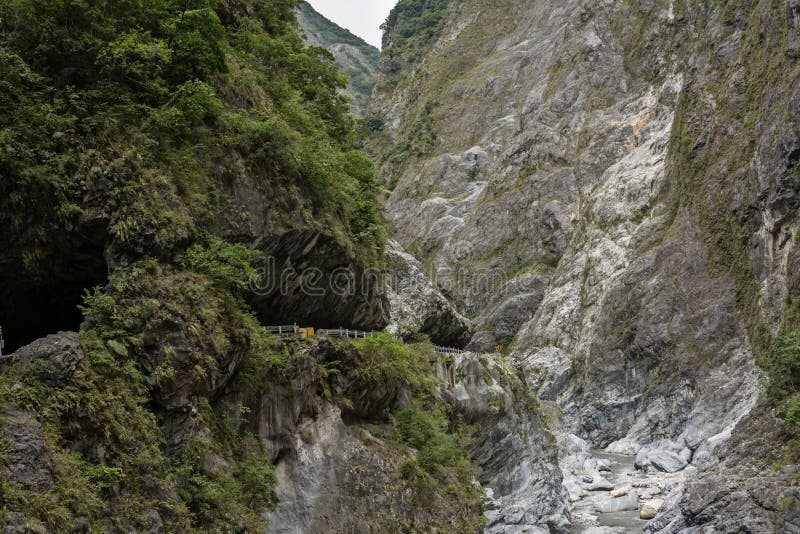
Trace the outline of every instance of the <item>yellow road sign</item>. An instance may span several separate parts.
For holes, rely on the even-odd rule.
[[[314,327],[309,327],[305,328],[300,328],[299,331],[301,338],[306,338],[315,336],[315,331]]]

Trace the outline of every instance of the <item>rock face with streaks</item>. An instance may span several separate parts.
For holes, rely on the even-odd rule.
[[[474,462],[479,471],[478,480],[488,492],[486,533],[527,532],[537,528],[554,533],[569,532],[570,518],[567,495],[562,485],[562,474],[558,467],[557,450],[555,438],[547,427],[538,402],[527,394],[525,384],[518,376],[516,366],[510,362],[468,353],[456,357],[450,371],[449,384],[445,391],[445,396],[459,415],[469,424],[480,425],[479,436],[472,452]]]
[[[433,343],[448,347],[463,347],[468,343],[471,336],[471,324],[442,294],[426,275],[422,266],[418,260],[403,250],[397,242],[389,241],[386,253],[389,273],[388,296],[391,320],[387,330],[406,338],[422,333],[428,335]]]
[[[0,286],[0,314],[17,330],[20,349],[0,362],[0,526],[9,533],[39,530],[40,514],[69,531],[151,532],[189,531],[195,510],[221,512],[224,525],[243,531],[250,515],[269,516],[268,532],[476,531],[524,533],[610,532],[596,515],[626,513],[649,533],[800,532],[800,431],[786,404],[800,401],[800,385],[767,382],[777,343],[800,325],[800,0],[712,2],[581,0],[400,0],[387,21],[380,71],[364,122],[367,149],[380,161],[392,238],[384,259],[380,231],[369,248],[355,231],[362,219],[377,223],[375,204],[328,206],[337,196],[311,200],[311,185],[335,189],[344,166],[366,163],[360,157],[314,161],[314,139],[300,142],[309,172],[331,166],[330,183],[298,185],[280,157],[301,130],[281,133],[281,120],[262,124],[266,136],[207,165],[213,203],[194,214],[194,191],[182,179],[159,192],[156,176],[130,191],[167,213],[144,224],[133,242],[110,181],[128,183],[141,174],[127,153],[109,155],[108,171],[91,163],[92,184],[63,206],[74,226],[50,239],[42,276]],[[321,327],[385,328],[410,341],[424,334],[437,344],[468,348],[465,354],[437,356],[428,344],[412,359],[400,348],[381,363],[368,363],[382,348],[339,341],[268,339],[260,325],[288,320]],[[364,48],[302,4],[298,15],[308,41],[326,46],[350,75],[357,105],[366,106],[375,51]],[[427,403],[413,421],[444,441],[430,453],[450,452],[465,467],[460,432],[470,424],[472,472],[428,457],[400,433],[399,414]],[[287,110],[300,124],[312,109],[320,124],[329,122],[325,101],[310,93],[308,110],[292,99],[203,119],[202,130],[225,130],[225,121]],[[0,275],[13,280],[33,257],[3,233]],[[257,250],[262,287],[224,272],[246,263],[231,242]],[[252,41],[237,27],[229,36],[257,48],[281,45],[274,32],[295,30],[294,19]],[[222,497],[245,484],[259,494],[230,518]],[[223,1],[217,7],[228,25],[261,6]],[[29,73],[0,48],[0,67],[26,79]],[[76,308],[85,288],[106,284],[105,293],[87,294],[85,326]],[[356,180],[337,192],[346,197],[375,184]],[[205,226],[231,243],[215,250],[213,235],[195,238]],[[82,107],[71,95],[51,111]],[[61,333],[34,341],[46,332],[81,328],[81,334]],[[130,473],[105,464],[115,454]],[[20,229],[39,214],[34,212],[13,222]],[[37,92],[35,102],[49,105],[50,92]],[[88,437],[115,435],[110,447]],[[264,161],[248,158],[266,143]],[[268,483],[274,466],[276,503]],[[108,49],[125,53],[125,38]],[[271,6],[291,13],[295,2]],[[43,169],[37,179],[58,182]]]
[[[737,462],[749,464],[752,473],[764,473],[766,462],[790,438],[784,434],[745,453],[727,445],[747,428],[775,418],[760,395],[764,375],[755,363],[780,334],[797,327],[800,183],[800,26],[797,2],[717,4],[713,3],[503,0],[494,2],[450,1],[445,18],[421,58],[400,77],[392,68],[407,50],[389,45],[370,111],[382,126],[369,147],[382,158],[383,179],[393,189],[386,208],[397,242],[432,272],[439,288],[476,327],[470,348],[481,351],[513,339],[512,358],[521,364],[530,387],[540,398],[559,404],[565,430],[613,452],[638,455],[641,468],[672,472],[693,464],[708,469],[686,484],[686,496],[669,501],[683,512],[676,524],[734,531],[745,517],[764,517],[760,531],[781,529],[785,516],[768,511],[785,508],[791,518],[793,491],[764,492],[756,489],[706,502],[699,497],[705,487],[736,488]],[[736,508],[748,509],[726,523],[703,510]],[[766,477],[785,489],[797,480]],[[722,458],[721,475],[706,475]]]
[[[259,432],[276,445],[279,503],[270,517],[268,532],[281,533],[315,532],[320,530],[351,531],[371,527],[383,532],[395,528],[392,517],[411,528],[427,530],[433,527],[458,529],[459,507],[448,497],[432,494],[426,503],[417,502],[418,495],[398,475],[408,454],[371,433],[369,429],[355,421],[364,421],[364,414],[351,413],[344,420],[340,408],[324,402],[301,405],[291,399],[315,397],[310,391],[292,391],[279,389],[264,406],[268,410],[254,414]],[[515,366],[509,362],[468,353],[438,363],[439,377],[443,382],[441,393],[457,417],[479,429],[471,451],[477,471],[477,480],[487,490],[486,532],[538,531],[564,533],[569,532],[570,514],[558,464],[554,437],[546,427],[536,400],[526,394],[524,382],[517,376]]]

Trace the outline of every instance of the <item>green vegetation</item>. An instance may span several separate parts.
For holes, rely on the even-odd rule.
[[[240,290],[252,274],[248,249],[205,234],[185,252],[183,265],[168,266],[153,260],[143,260],[112,274],[107,287],[86,294],[84,309],[87,323],[79,338],[88,357],[65,383],[47,386],[56,375],[52,363],[41,359],[26,367],[11,367],[0,375],[0,406],[16,406],[36,414],[44,429],[48,447],[51,451],[55,487],[42,493],[22,484],[3,482],[4,509],[24,513],[29,523],[56,532],[71,530],[78,518],[85,518],[96,532],[111,531],[108,521],[144,530],[151,509],[164,519],[168,532],[230,532],[253,532],[263,529],[263,512],[276,503],[274,474],[267,445],[248,431],[247,414],[277,385],[308,384],[311,390],[297,389],[311,403],[336,401],[345,409],[369,409],[373,401],[391,410],[402,391],[410,392],[415,401],[395,412],[395,425],[383,423],[392,448],[404,459],[395,477],[419,505],[433,510],[444,501],[458,507],[458,517],[464,529],[473,530],[482,525],[482,494],[469,461],[470,436],[474,431],[448,414],[448,405],[440,398],[432,364],[434,353],[429,342],[407,345],[387,334],[350,343],[281,342],[265,335],[245,304]],[[163,421],[176,394],[198,398],[202,431],[190,434],[188,446],[177,456],[165,445]],[[231,363],[242,358],[226,390],[236,392],[219,403],[215,400]],[[310,431],[300,435],[309,444],[315,440]],[[0,441],[0,467],[7,461]]]
[[[12,368],[0,375],[0,402],[12,404],[39,415],[52,456],[56,487],[31,499],[33,489],[4,484],[5,505],[52,531],[70,531],[77,517],[84,517],[101,532],[108,529],[97,521],[112,516],[116,522],[138,525],[152,508],[169,521],[168,530],[218,532],[243,521],[246,532],[262,528],[261,512],[274,502],[272,470],[262,445],[247,435],[242,436],[209,405],[203,417],[213,435],[196,439],[177,463],[164,454],[158,407],[169,405],[168,393],[182,388],[196,396],[210,398],[225,371],[221,368],[243,353],[245,359],[276,366],[282,361],[236,291],[245,285],[252,273],[246,249],[207,235],[186,253],[188,271],[145,260],[113,274],[106,289],[86,293],[84,311],[88,325],[79,336],[88,357],[67,383],[51,387],[44,384],[52,374],[52,364],[39,360],[24,369]],[[229,467],[211,475],[201,469],[202,461],[211,454],[223,457]],[[105,452],[100,459],[92,452],[100,448]]]
[[[407,134],[382,157],[382,163],[391,163],[400,167],[404,166],[411,158],[420,158],[430,154],[436,146],[438,137],[434,129],[433,111],[439,106],[439,102],[427,102],[416,121],[412,124]],[[392,176],[398,176],[402,173],[395,171]],[[389,183],[389,187],[394,187],[395,183]]]
[[[789,403],[786,413],[786,419],[789,424],[793,425],[796,429],[800,429],[800,395],[795,395]]]
[[[767,371],[770,377],[769,388],[769,395],[772,400],[785,406],[785,415],[786,421],[794,431],[800,433],[800,330],[795,330],[779,338],[775,346],[760,363]]]
[[[369,391],[377,387],[385,387],[389,385],[409,387],[416,394],[431,394],[437,382],[432,377],[431,361],[434,355],[432,345],[428,344],[407,345],[393,336],[385,333],[371,338],[357,341],[355,345],[359,358],[358,366],[353,369],[351,375],[351,388],[355,391]]]
[[[333,51],[334,58],[337,66],[349,79],[350,94],[353,99],[355,110],[362,113],[366,111],[370,100],[380,61],[380,51],[352,33],[330,21],[316,11],[306,2],[301,2],[299,11],[301,24],[310,42]],[[345,45],[345,49],[341,50],[341,45]]]
[[[263,530],[263,511],[274,503],[274,476],[266,446],[250,434],[214,398],[229,381],[251,391],[290,372],[293,361],[262,329],[243,299],[255,273],[249,248],[217,236],[232,232],[223,218],[231,210],[231,177],[275,200],[276,225],[282,215],[334,233],[363,263],[379,263],[385,240],[374,163],[356,148],[361,144],[342,89],[346,83],[325,50],[306,46],[298,33],[294,0],[145,0],[138,2],[15,0],[0,3],[0,219],[15,238],[14,249],[6,251],[30,277],[45,279],[55,271],[65,247],[80,246],[87,240],[110,259],[108,284],[85,293],[80,343],[87,357],[68,378],[56,378],[55,368],[44,360],[5,369],[0,377],[0,404],[33,413],[43,428],[53,488],[1,481],[0,529],[9,522],[8,511],[23,513],[31,531],[70,532],[81,517],[96,531],[149,531],[148,519],[157,513],[168,532],[250,532]],[[188,398],[202,407],[202,427],[188,433],[186,446],[165,443],[176,407],[187,408]],[[9,460],[0,448],[0,465]]]
[[[763,363],[767,368],[772,378],[769,385],[771,394],[776,398],[783,398],[800,393],[800,330],[796,330],[781,337],[767,359]]]
[[[293,1],[239,0],[232,2],[161,0],[122,4],[88,0],[16,0],[0,4],[0,171],[5,178],[0,185],[0,216],[21,239],[20,252],[29,270],[42,275],[56,235],[77,228],[87,213],[84,191],[97,192],[118,251],[167,257],[181,248],[211,222],[215,213],[225,202],[225,189],[218,177],[243,171],[232,167],[240,154],[248,173],[306,209],[374,260],[383,243],[380,209],[364,209],[375,204],[374,168],[359,165],[354,176],[352,162],[358,141],[345,97],[339,95],[346,82],[323,49],[306,47],[297,32]]]
[[[172,469],[172,474],[180,483],[179,494],[191,513],[195,524],[201,526],[204,532],[224,532],[229,530],[231,525],[242,525],[238,530],[242,532],[258,532],[266,526],[261,516],[264,510],[278,501],[273,489],[276,480],[269,456],[263,452],[264,446],[254,436],[235,437],[235,441],[225,442],[218,425],[226,423],[211,412],[205,421],[216,431],[212,438],[196,438],[184,454],[181,462]],[[202,462],[210,456],[219,459],[224,458],[231,446],[241,450],[232,471],[215,473],[202,469]]]
[[[90,361],[76,372],[72,382],[64,387],[55,389],[44,386],[41,370],[34,365],[24,370],[5,371],[0,380],[0,399],[36,413],[43,426],[46,444],[55,452],[51,458],[55,487],[40,493],[19,483],[2,481],[4,508],[25,514],[28,522],[50,531],[67,532],[74,527],[76,518],[85,517],[95,529],[100,517],[109,512],[106,506],[116,506],[115,515],[119,520],[136,522],[147,507],[156,503],[148,502],[146,487],[152,472],[166,472],[165,457],[160,449],[161,437],[154,415],[147,410],[143,375],[134,363],[111,350],[94,331],[83,334],[83,343],[90,351]],[[61,445],[77,431],[92,441],[86,451],[72,450]],[[188,527],[187,515],[177,502],[168,503],[168,496],[163,505],[177,505],[173,528]],[[101,445],[108,453],[99,465],[89,460],[90,446]],[[114,490],[124,487],[124,504],[113,500]],[[158,493],[166,493],[160,483]],[[154,509],[164,511],[157,504]]]
[[[256,254],[242,245],[234,245],[207,233],[202,233],[198,242],[186,251],[186,267],[190,270],[208,277],[217,285],[234,293],[240,293],[246,289],[250,281],[256,276],[256,272],[250,263],[256,259]]]
[[[472,483],[475,476],[474,471],[464,452],[471,443],[469,429],[459,428],[453,433],[448,432],[450,421],[441,411],[441,407],[427,406],[421,401],[417,400],[410,406],[396,412],[396,431],[398,440],[418,451],[416,465],[424,471],[425,476],[410,467],[408,463],[405,467],[406,475],[421,478],[432,477],[425,483],[435,486],[442,484],[461,497],[481,502],[483,492]]]
[[[412,394],[412,402],[393,411],[394,426],[385,437],[400,445],[413,449],[413,456],[407,457],[402,464],[400,475],[408,488],[412,490],[418,506],[427,507],[443,500],[434,498],[443,495],[455,500],[463,511],[458,515],[465,522],[453,532],[482,530],[484,519],[482,515],[483,491],[475,482],[475,471],[470,462],[469,452],[476,429],[465,425],[451,413],[451,407],[440,397],[432,363],[436,356],[429,341],[410,344],[406,344],[387,334],[354,342],[356,366],[342,369],[349,382],[344,403],[346,408],[363,405],[363,397],[374,391],[399,391],[404,388]]]
[[[385,57],[396,59],[401,58],[405,64],[413,64],[421,60],[439,36],[447,14],[450,0],[400,0],[390,13],[386,21],[381,27],[384,31],[384,51]]]

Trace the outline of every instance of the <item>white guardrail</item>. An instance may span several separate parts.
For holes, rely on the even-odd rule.
[[[264,329],[268,333],[280,335],[298,335],[300,330],[297,324],[293,325],[273,326],[265,326]]]
[[[325,337],[345,338],[354,339],[364,339],[376,336],[376,332],[360,331],[340,328],[338,329],[323,329],[317,331],[317,335]]]
[[[297,324],[293,325],[264,326],[266,332],[280,336],[296,336],[307,337],[316,336],[333,338],[352,339],[364,339],[372,337],[383,332],[353,330],[344,328],[332,329],[321,329],[316,331],[312,328],[301,328]],[[467,351],[460,349],[448,347],[443,347],[434,345],[435,352],[441,354],[463,354]]]

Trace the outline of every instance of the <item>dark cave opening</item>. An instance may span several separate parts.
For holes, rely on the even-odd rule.
[[[101,251],[94,250],[90,253],[72,257],[70,261],[62,265],[54,265],[50,276],[46,278],[34,279],[24,275],[24,271],[20,265],[18,269],[3,269],[3,282],[0,288],[0,324],[3,328],[3,336],[6,344],[2,354],[7,355],[36,340],[61,331],[78,331],[83,319],[79,306],[83,300],[84,291],[93,287],[105,285],[107,281],[107,266]]]

